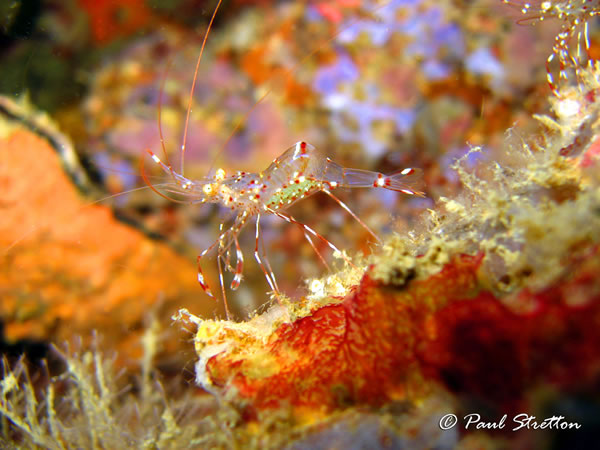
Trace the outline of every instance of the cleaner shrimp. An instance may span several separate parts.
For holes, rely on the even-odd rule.
[[[600,14],[600,2],[596,0],[537,0],[533,1],[501,0],[506,4],[518,7],[523,15],[527,15],[521,22],[527,21],[540,22],[551,18],[555,18],[563,22],[560,32],[556,36],[552,51],[546,60],[547,80],[550,89],[556,96],[560,98],[558,83],[552,74],[551,65],[556,57],[559,67],[559,81],[568,79],[568,69],[578,70],[582,65],[581,61],[586,59],[591,62],[590,51],[589,26],[588,25],[589,19]],[[575,52],[570,49],[570,41],[576,36]]]
[[[184,175],[184,160],[191,107],[198,71],[209,33],[222,0],[219,0],[207,27],[197,61],[191,88],[181,148],[181,169],[178,174],[167,161],[163,160],[150,150],[145,149],[152,159],[173,181],[162,187],[165,191],[179,196],[183,199],[175,199],[159,191],[150,181],[144,171],[142,162],[142,175],[148,186],[158,194],[172,201],[192,204],[217,203],[236,212],[235,218],[229,226],[221,222],[219,237],[198,255],[198,282],[207,295],[216,298],[202,271],[201,262],[208,253],[217,247],[217,265],[222,297],[227,318],[231,319],[231,313],[227,300],[224,271],[234,274],[229,289],[236,290],[243,279],[244,257],[238,238],[242,229],[251,219],[255,219],[255,235],[254,256],[276,298],[280,301],[280,290],[262,242],[260,224],[262,215],[273,215],[299,227],[322,263],[328,265],[312,239],[318,239],[333,251],[334,256],[343,258],[347,264],[352,265],[351,261],[339,248],[309,226],[297,220],[285,210],[302,199],[321,191],[333,199],[378,241],[378,237],[348,206],[331,192],[337,188],[380,188],[416,196],[424,196],[422,190],[422,170],[414,168],[406,168],[388,175],[382,173],[359,169],[345,168],[332,161],[323,151],[304,141],[297,142],[272,162],[266,170],[258,173],[240,172],[227,176],[224,169],[217,169],[214,176],[208,176],[200,180],[187,179]],[[161,122],[159,101],[158,121],[161,143],[166,158]],[[271,91],[267,91],[246,115],[244,120],[252,111]],[[235,268],[232,264],[232,252],[235,248]],[[235,128],[229,138],[236,132]]]
[[[272,269],[265,254],[260,252],[260,214],[271,214],[302,228],[304,235],[321,261],[326,262],[314,244],[311,236],[322,241],[333,250],[334,254],[343,258],[349,264],[353,264],[336,246],[309,226],[298,221],[285,211],[288,207],[305,198],[318,192],[323,192],[334,200],[378,240],[375,234],[348,206],[331,192],[337,188],[382,188],[410,195],[424,196],[420,190],[422,170],[413,168],[407,168],[389,175],[366,170],[345,168],[335,163],[321,151],[302,140],[289,148],[265,170],[259,173],[238,172],[228,177],[223,169],[218,169],[215,176],[199,180],[191,180],[176,172],[151,151],[147,150],[154,162],[172,177],[174,183],[165,190],[183,196],[191,204],[218,203],[237,212],[234,223],[219,235],[218,239],[198,255],[198,281],[208,295],[214,297],[201,269],[200,262],[212,249],[218,246],[217,259],[220,283],[227,316],[231,317],[224,286],[223,266],[234,274],[230,287],[233,291],[238,288],[242,279],[244,259],[238,240],[239,232],[251,218],[255,217],[255,242],[254,255],[270,287],[278,299],[280,292]],[[230,265],[230,251],[234,245],[236,253],[236,269]]]

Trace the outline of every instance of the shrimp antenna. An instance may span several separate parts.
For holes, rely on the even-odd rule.
[[[187,136],[189,122],[191,111],[193,95],[197,79],[200,64],[207,40],[215,18],[221,4],[223,0],[219,0],[210,20],[202,42],[200,53],[198,57],[196,65],[188,102],[183,139],[181,150],[181,163],[180,174],[184,176],[184,156],[186,148]]]
[[[168,160],[168,156],[165,145],[164,141],[164,137],[162,127],[162,102],[163,96],[167,75],[169,71],[172,64],[172,58],[168,58],[164,72],[161,78],[161,82],[160,86],[158,104],[157,117],[160,142],[161,146],[167,165],[171,168],[171,166]]]
[[[307,61],[322,50],[323,47],[337,38],[340,34],[360,21],[360,18],[356,18],[344,27],[340,29],[326,40],[316,47],[293,66],[284,72],[283,76],[285,81],[288,81],[291,76]],[[222,146],[218,150],[213,158],[208,171],[209,173],[214,167],[219,156],[240,128],[247,120],[249,116],[266,97],[274,90],[271,86],[238,121]],[[388,5],[391,2],[387,2],[376,7],[369,13],[373,13]]]
[[[157,113],[157,118],[160,143],[163,153],[172,177],[175,178],[174,176],[172,167],[168,160],[168,154],[165,147],[164,136],[162,128],[162,101],[167,75],[172,64],[172,59],[169,57],[164,71],[161,77]],[[165,199],[178,203],[189,203],[168,196],[160,192],[150,180],[150,176],[146,174],[143,155],[140,159],[140,172],[143,179],[147,186],[153,191]],[[146,152],[151,153],[147,148]],[[187,129],[187,119],[186,121],[186,131]],[[188,118],[189,116],[189,108],[188,110]]]
[[[149,188],[160,196],[170,201],[177,203],[185,204],[189,204],[189,201],[184,201],[170,197],[162,193],[153,185],[145,171],[144,162],[144,158],[140,158],[140,171],[143,179]],[[148,152],[150,150],[145,150]]]

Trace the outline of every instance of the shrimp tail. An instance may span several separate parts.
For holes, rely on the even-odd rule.
[[[381,173],[358,169],[344,168],[339,169],[339,177],[332,177],[335,169],[335,165],[328,161],[328,171],[331,172],[330,177],[336,181],[339,179],[339,183],[340,187],[349,187],[353,188],[362,187],[367,187],[382,188],[403,193],[409,195],[426,196],[421,190],[424,186],[422,170],[414,168],[408,168],[400,170],[391,174],[387,175]]]
[[[412,168],[408,168],[390,174],[383,177],[383,188],[411,195],[422,197],[426,195],[420,190],[424,188],[423,173],[422,169]]]

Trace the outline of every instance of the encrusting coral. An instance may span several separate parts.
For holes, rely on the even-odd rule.
[[[561,389],[592,388],[600,368],[600,285],[596,275],[600,265],[600,191],[598,147],[600,103],[596,99],[600,78],[600,65],[593,62],[578,70],[578,87],[567,86],[553,103],[554,118],[540,115],[541,129],[531,137],[521,138],[516,130],[508,130],[504,160],[468,168],[466,155],[453,166],[466,189],[455,199],[441,198],[438,207],[423,219],[420,231],[389,237],[380,251],[361,261],[362,272],[352,268],[308,284],[310,293],[301,301],[275,307],[242,323],[198,319],[184,310],[176,318],[196,325],[195,347],[199,357],[195,370],[198,384],[241,409],[248,424],[260,423],[274,411],[288,409],[296,426],[306,426],[352,408],[407,402],[414,408],[442,386],[451,392],[478,398],[496,411],[513,411],[526,407],[528,395],[548,383]]]
[[[1,385],[0,411],[10,422],[22,447],[123,446],[116,436],[139,448],[200,447],[223,448],[319,448],[398,447],[409,448],[499,445],[516,438],[523,445],[539,443],[543,434],[525,436],[440,429],[440,417],[478,410],[495,420],[510,412],[546,414],[545,404],[577,392],[583,396],[596,393],[600,370],[600,193],[600,90],[600,64],[592,60],[576,67],[551,98],[552,115],[537,115],[538,129],[522,131],[516,126],[508,131],[503,152],[490,158],[485,149],[474,148],[453,166],[465,189],[455,198],[441,198],[411,233],[391,235],[371,256],[354,258],[355,268],[347,266],[325,278],[308,281],[307,295],[296,301],[284,301],[244,322],[205,320],[183,308],[174,317],[193,328],[196,382],[213,396],[192,396],[202,410],[190,421],[179,419],[150,381],[150,355],[143,365],[139,394],[117,394],[97,353],[85,353],[79,359],[66,356],[69,405],[64,412],[54,408],[56,379],[45,392],[44,408],[39,408],[32,383],[27,380],[24,369],[7,369]],[[484,156],[475,166],[468,159],[478,152]],[[148,333],[145,348],[153,349],[152,335]],[[140,413],[130,412],[136,401],[140,402]],[[71,422],[79,410],[84,422]]]

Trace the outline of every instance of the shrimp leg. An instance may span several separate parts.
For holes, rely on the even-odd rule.
[[[219,277],[223,300],[224,302],[227,320],[231,320],[231,317],[228,305],[224,283],[223,271],[222,264],[222,255],[218,255],[217,257],[217,261]]]
[[[279,290],[280,292],[274,273],[270,264],[269,260],[266,255],[266,251],[264,241],[261,234],[261,238],[260,241],[262,254],[264,255],[265,264],[271,275],[275,286],[278,292]]]
[[[201,261],[217,244],[221,244],[223,239],[230,230],[228,230],[221,234],[216,241],[198,255],[197,259],[198,281],[205,293],[212,298],[216,298],[215,297],[207,282],[205,280],[204,274],[201,265]],[[223,297],[226,315],[229,321],[230,313],[225,294],[223,287],[223,277],[221,263],[221,259],[222,255],[219,253],[217,257],[218,266],[221,285],[223,293]]]
[[[221,287],[223,294],[224,305],[227,318],[229,319],[231,315],[224,290],[223,279],[222,260],[225,260],[225,255],[231,245],[232,241],[236,243],[237,259],[237,263],[236,274],[232,285],[236,279],[238,268],[240,273],[239,280],[241,280],[241,271],[243,268],[243,255],[237,241],[237,236],[247,217],[247,213],[243,213],[236,218],[232,226],[228,229],[220,234],[216,240],[207,248],[200,253],[197,258],[198,277],[198,281],[206,294],[212,298],[216,298],[205,279],[201,265],[201,261],[215,246],[219,245],[217,260],[219,272],[219,276]],[[224,229],[224,224],[220,224],[220,229]],[[227,245],[224,244],[225,240],[228,241]],[[225,261],[226,265],[229,262]]]
[[[270,265],[267,260],[266,255],[267,254],[263,255],[266,262],[269,268],[269,273],[265,266],[259,252],[259,241],[261,240],[260,233],[260,214],[257,214],[256,223],[256,232],[255,239],[256,237],[255,245],[254,256],[262,270],[267,281],[272,290],[275,294],[281,306],[280,293],[276,283],[274,274],[270,267]]]
[[[307,225],[298,221],[290,215],[282,213],[271,208],[265,207],[266,210],[275,215],[285,220],[289,223],[295,224],[301,226],[306,231],[311,234],[325,243],[333,250],[335,254],[340,255],[351,267],[356,268],[356,267],[344,253],[340,251],[337,247],[323,236],[318,233],[313,229]]]
[[[218,239],[210,246],[201,252],[197,257],[197,269],[198,273],[197,275],[199,283],[204,291],[209,297],[214,298],[214,295],[205,279],[204,274],[202,270],[201,263],[202,258],[210,251],[213,249],[218,242]]]
[[[305,227],[300,227],[303,231],[304,235],[306,239],[309,243],[320,260],[324,265],[328,271],[332,271],[331,270],[328,264],[320,252],[315,245],[307,231],[303,228]]]
[[[241,282],[242,278],[243,266],[244,262],[243,255],[238,239],[237,234],[233,237],[236,249],[236,267],[233,279],[230,286],[232,290],[236,290],[239,286]]]
[[[351,209],[328,189],[322,189],[322,191],[332,198],[358,222],[365,230],[375,238],[378,243],[382,243],[378,236],[354,213]]]

